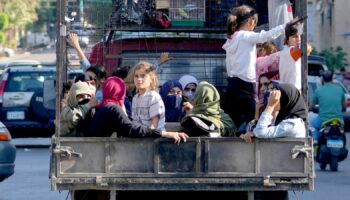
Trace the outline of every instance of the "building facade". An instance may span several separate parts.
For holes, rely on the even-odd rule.
[[[308,38],[310,43],[315,47],[318,52],[326,48],[341,46],[347,54],[347,59],[350,63],[350,20],[349,16],[350,2],[349,0],[308,0]]]

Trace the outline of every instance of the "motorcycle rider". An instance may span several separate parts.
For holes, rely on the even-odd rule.
[[[321,128],[323,123],[331,119],[336,118],[340,120],[342,124],[344,124],[342,111],[346,106],[345,95],[343,89],[338,85],[333,83],[333,73],[330,71],[325,71],[322,75],[322,86],[317,89],[316,90],[312,98],[310,107],[313,108],[317,104],[319,105],[318,112],[318,116],[311,120],[311,125],[314,129],[312,132],[312,137],[314,138],[314,142],[317,143],[319,137],[319,133],[318,133]]]

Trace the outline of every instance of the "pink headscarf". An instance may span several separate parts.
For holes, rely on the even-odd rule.
[[[116,104],[120,106],[122,108],[124,108],[124,100],[126,93],[126,88],[123,80],[117,77],[112,76],[112,77],[107,78],[102,87],[102,91],[103,97],[102,102],[95,107],[99,108],[109,104]]]

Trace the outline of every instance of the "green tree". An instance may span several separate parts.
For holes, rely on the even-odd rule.
[[[7,30],[7,28],[9,24],[8,17],[6,13],[0,13],[0,45],[1,45],[5,44],[6,38],[6,36],[4,32],[3,32],[6,28]]]
[[[6,37],[4,33],[2,32],[0,32],[0,45],[4,44],[5,43]]]
[[[25,29],[26,25],[31,23],[36,20],[37,20],[37,16],[36,9],[38,7],[39,3],[40,0],[0,0],[0,13],[6,13],[8,17],[9,25],[8,24],[8,29],[10,29],[12,34],[14,33],[12,32],[20,33]],[[18,34],[13,34],[15,35],[8,35],[11,41],[14,40],[18,40],[17,35]],[[15,46],[17,45],[12,45]]]
[[[8,15],[5,13],[0,13],[0,31],[2,31],[8,28],[9,22]]]
[[[37,20],[37,16],[36,9],[37,8],[39,4],[39,0],[2,0],[0,6],[0,12],[3,12],[7,14],[9,18],[9,28],[19,29],[23,29],[27,24],[31,23],[36,20]]]
[[[319,55],[324,57],[326,63],[329,69],[333,71],[337,69],[340,69],[347,66],[348,65],[347,58],[346,60],[347,55],[346,52],[344,52],[343,48],[339,46],[338,46],[334,49],[333,47],[322,50],[319,54]]]
[[[47,31],[46,29],[49,24],[54,24],[56,21],[56,7],[51,6],[51,3],[48,1],[42,1],[38,7],[36,9],[37,14],[38,18],[35,22],[32,23],[27,26],[28,28],[33,30],[33,32],[42,32]]]

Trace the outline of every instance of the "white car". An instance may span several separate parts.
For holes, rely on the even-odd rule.
[[[6,48],[3,49],[3,53],[6,57],[10,57],[14,56],[15,53],[13,49],[9,48],[4,47]]]

